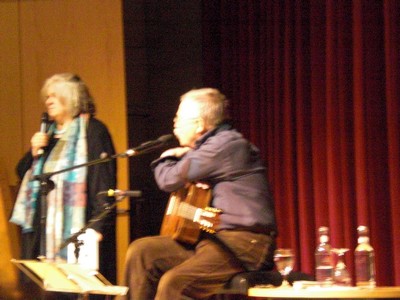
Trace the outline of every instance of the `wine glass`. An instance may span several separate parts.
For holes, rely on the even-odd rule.
[[[333,248],[332,251],[333,252],[337,255],[337,262],[334,271],[334,281],[335,285],[342,286],[351,286],[351,280],[347,267],[344,262],[344,254],[350,249],[346,248]]]
[[[282,275],[283,279],[281,286],[282,287],[288,287],[290,283],[286,280],[288,275],[293,269],[295,261],[295,257],[293,252],[292,249],[284,248],[280,248],[275,250],[274,255],[274,261],[277,269],[281,275]]]

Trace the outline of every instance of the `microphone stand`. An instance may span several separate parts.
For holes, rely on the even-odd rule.
[[[83,234],[89,228],[96,223],[106,218],[112,211],[116,206],[118,202],[115,202],[111,205],[106,205],[106,206],[103,211],[98,214],[90,219],[85,226],[65,240],[63,242],[60,246],[57,252],[59,252],[71,243],[74,243],[75,247],[74,254],[77,262],[78,261],[80,248],[80,246],[84,244],[83,243],[82,241],[78,240],[79,235]],[[122,198],[121,197],[118,201],[122,200]]]
[[[48,194],[55,186],[54,182],[47,177],[43,177],[40,181],[40,188],[39,186],[40,192],[40,233],[40,256],[41,256],[45,257],[46,253],[46,229],[47,207],[47,196]]]
[[[90,166],[108,162],[115,159],[120,157],[124,158],[138,155],[149,152],[158,148],[165,145],[160,143],[156,145],[140,146],[136,148],[130,149],[125,152],[102,158],[97,159],[81,164],[60,170],[52,172],[43,173],[38,175],[34,175],[31,180],[36,180],[40,181],[40,195],[41,193],[40,202],[41,213],[40,220],[40,257],[45,259],[46,255],[46,234],[47,212],[47,195],[53,190],[55,186],[54,182],[50,178],[54,175],[70,171],[78,168]],[[84,230],[82,229],[77,233],[73,235],[73,239],[69,242],[76,242],[78,236],[84,232],[87,228],[84,227]],[[64,242],[61,248],[60,246],[60,250],[65,247]],[[115,207],[116,203],[115,202],[112,208]],[[96,219],[95,223],[101,219]],[[101,215],[102,219],[106,216]],[[76,244],[78,249],[80,247]],[[89,225],[92,225],[94,222],[93,222]]]

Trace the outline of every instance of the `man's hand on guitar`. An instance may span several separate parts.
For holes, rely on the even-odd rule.
[[[200,188],[206,190],[206,189],[210,189],[210,185],[206,183],[198,182],[195,183],[195,184],[197,188]]]
[[[187,152],[191,150],[191,148],[189,147],[175,147],[177,148],[172,148],[165,151],[160,155],[161,158],[169,156],[173,156],[179,158],[186,154]]]

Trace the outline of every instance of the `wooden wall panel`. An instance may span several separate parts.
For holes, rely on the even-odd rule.
[[[0,2],[0,97],[0,165],[6,168],[5,175],[11,184],[16,184],[17,178],[14,171],[15,167],[14,163],[20,158],[23,147],[22,144],[22,137],[21,100],[20,63],[19,32],[19,19],[18,6],[16,2]]]
[[[9,183],[16,183],[16,179],[13,162],[17,161],[20,157],[22,149],[21,110],[20,78],[19,33],[18,20],[19,22],[18,6],[16,2],[0,2],[0,110],[0,222],[0,243],[1,247],[0,266],[2,273],[0,276],[0,296],[8,297],[12,298],[17,296],[17,269],[11,264],[10,260],[18,255],[19,251],[18,227],[8,222],[9,214],[13,201],[10,192]]]
[[[17,297],[18,293],[16,289],[18,285],[17,283],[18,273],[16,268],[10,263],[11,259],[17,257],[19,250],[19,230],[17,226],[8,222],[8,218],[12,207],[11,204],[11,192],[6,179],[4,169],[0,169],[0,240],[1,250],[0,269],[2,273],[0,277],[0,300],[3,295],[4,299]]]

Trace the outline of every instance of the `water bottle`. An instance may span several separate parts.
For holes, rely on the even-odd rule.
[[[333,258],[330,244],[329,243],[329,231],[328,227],[323,226],[318,228],[319,243],[315,251],[315,261],[316,275],[316,279],[320,286],[324,287],[328,287],[333,285]]]
[[[375,277],[375,263],[374,250],[369,241],[369,232],[368,227],[364,226],[360,226],[357,228],[358,234],[358,244],[354,252],[355,260],[356,282],[356,286],[366,287],[370,287],[372,288],[376,286]]]

